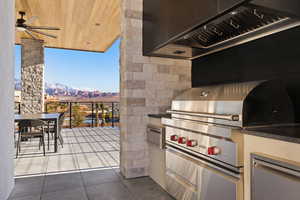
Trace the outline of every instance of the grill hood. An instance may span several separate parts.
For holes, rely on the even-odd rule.
[[[300,0],[247,0],[235,5],[231,8],[217,15],[212,17],[205,22],[194,26],[170,39],[166,42],[159,45],[152,51],[147,54],[153,56],[188,59],[192,59],[206,55],[231,47],[245,43],[262,37],[295,27],[300,25]]]
[[[214,85],[210,86],[189,89],[178,96],[173,100],[171,110],[167,111],[172,114],[172,118],[185,119],[239,127],[248,127],[272,125],[285,124],[294,123],[294,113],[293,105],[285,88],[279,81],[257,81],[253,82],[230,84]]]

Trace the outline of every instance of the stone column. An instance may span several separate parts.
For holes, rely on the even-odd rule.
[[[121,132],[120,157],[121,173],[127,178],[132,178],[148,175],[148,149],[146,139],[147,114],[164,112],[170,107],[172,99],[181,92],[186,89],[191,87],[191,61],[151,57],[146,57],[142,55],[142,8],[143,0],[122,0],[121,28],[121,34],[120,81],[120,124]]]
[[[30,113],[38,113],[43,112],[44,108],[44,45],[43,47],[44,42],[41,40],[37,40],[24,38],[21,42],[22,47],[21,52],[21,80],[22,84],[21,97],[21,114]]]

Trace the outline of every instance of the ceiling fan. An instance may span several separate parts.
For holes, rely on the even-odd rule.
[[[17,19],[16,24],[16,29],[21,32],[24,32],[31,36],[33,39],[37,39],[34,35],[33,33],[40,34],[49,37],[53,38],[57,38],[57,36],[55,35],[50,34],[40,31],[41,30],[59,30],[61,29],[56,27],[40,26],[32,26],[29,24],[33,23],[34,19],[35,21],[37,17],[35,16],[32,17],[28,20],[25,20],[24,17],[27,14],[23,11],[19,11],[20,16],[21,17]],[[25,22],[27,21],[27,25]]]

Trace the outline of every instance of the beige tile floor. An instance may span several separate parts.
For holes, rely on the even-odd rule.
[[[57,153],[53,153],[53,138],[50,142],[50,149],[47,151],[47,139],[46,140],[46,156],[43,156],[42,151],[38,149],[38,141],[37,139],[21,143],[21,153],[15,161],[15,175],[16,177],[32,175],[42,175],[62,172],[83,171],[89,169],[119,167],[119,135],[120,133],[118,128],[102,127],[98,127],[96,128],[85,128],[63,129],[62,134],[64,141],[63,149],[60,144]]]

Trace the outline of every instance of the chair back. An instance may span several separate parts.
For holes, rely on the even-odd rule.
[[[59,139],[61,144],[62,144],[63,146],[64,142],[63,138],[61,134],[61,130],[62,130],[65,117],[65,112],[61,113],[60,114],[58,124],[58,128],[59,130],[58,135],[58,139]]]
[[[24,120],[20,121],[18,125],[19,125],[19,130],[22,132],[32,130],[32,128],[39,129],[43,129],[44,123],[42,120]]]

